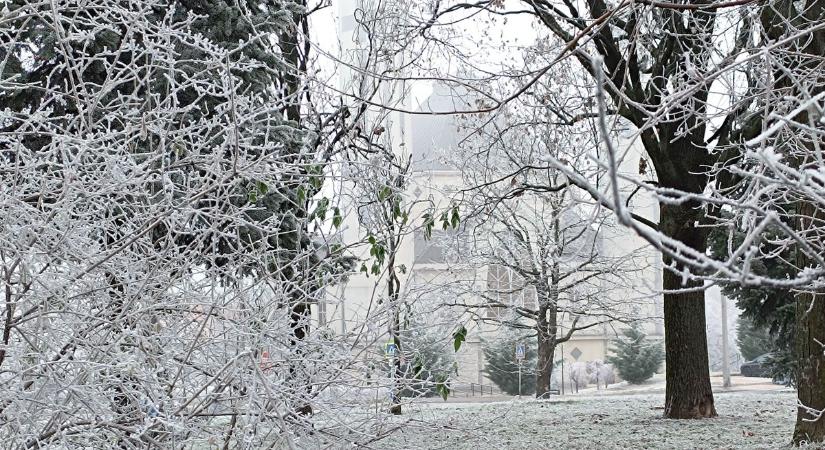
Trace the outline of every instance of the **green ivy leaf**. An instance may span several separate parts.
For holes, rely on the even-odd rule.
[[[423,222],[424,230],[424,236],[426,240],[431,239],[432,234],[432,230],[434,226],[434,220],[432,214],[428,213],[423,214],[424,224]]]
[[[459,350],[463,342],[466,340],[467,330],[465,326],[461,325],[453,334],[454,342],[454,348],[456,352]]]
[[[326,216],[327,209],[330,201],[328,197],[322,197],[319,201],[314,213],[321,221],[325,220]]]
[[[335,207],[333,210],[333,225],[337,230],[341,226],[343,219],[339,208]]]
[[[441,375],[436,378],[436,382],[435,387],[437,393],[439,393],[442,399],[446,401],[449,395],[450,391],[449,387],[447,383],[448,377]]]
[[[459,208],[457,205],[452,208],[451,223],[452,228],[457,228],[460,222]]]
[[[321,188],[323,184],[323,177],[319,175],[315,176],[310,176],[309,179],[310,185],[316,192],[321,189]]]
[[[306,200],[306,190],[304,186],[299,186],[297,189],[297,198],[299,205],[302,205]]]
[[[186,154],[186,148],[183,143],[179,142],[177,142],[173,145],[173,149],[178,157],[180,158],[185,156]]]
[[[447,401],[449,394],[449,390],[444,383],[437,383],[436,386],[436,391],[439,393],[443,400]]]
[[[393,203],[393,217],[396,219],[402,216],[402,212],[400,204],[400,201],[398,201]]]
[[[378,198],[380,202],[384,201],[392,195],[392,189],[388,186],[382,186],[378,193]]]
[[[413,364],[413,370],[414,378],[419,380],[421,375],[424,370],[424,366],[423,361],[420,355],[416,354]]]

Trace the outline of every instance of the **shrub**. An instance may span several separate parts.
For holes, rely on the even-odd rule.
[[[607,357],[608,362],[612,363],[622,378],[632,384],[638,384],[652,377],[660,367],[665,357],[664,350],[660,342],[647,340],[645,334],[637,324],[623,331],[623,336],[614,341],[611,351],[613,355]]]
[[[484,373],[490,380],[498,386],[500,390],[510,395],[519,395],[519,366],[515,357],[515,345],[520,342],[525,344],[526,348],[525,358],[521,364],[521,395],[533,395],[535,391],[535,368],[537,355],[535,338],[530,338],[514,333],[512,329],[508,329],[495,339],[483,341],[483,351],[485,358],[485,364]]]

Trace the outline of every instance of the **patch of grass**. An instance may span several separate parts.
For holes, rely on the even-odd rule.
[[[374,446],[385,449],[488,449],[492,448],[533,449],[769,449],[787,447],[790,442],[795,416],[795,395],[790,392],[736,392],[716,396],[717,418],[701,420],[671,420],[662,418],[663,394],[574,397],[539,401],[529,400],[482,404],[466,404],[436,408],[423,404],[409,410],[408,415],[431,426],[416,428],[414,433],[401,431]]]

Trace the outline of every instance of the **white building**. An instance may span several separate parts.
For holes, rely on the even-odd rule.
[[[406,194],[408,199],[429,199],[434,210],[442,211],[451,205],[450,188],[463,184],[460,173],[437,158],[444,150],[455,147],[462,136],[453,115],[409,115],[391,113],[383,116],[368,116],[364,122],[365,129],[381,126],[386,128],[393,150],[411,156],[413,173]],[[449,260],[451,256],[444,245],[437,227],[432,240],[424,239],[424,230],[417,228],[404,238],[397,254],[396,265],[408,268],[400,275],[403,294],[409,303],[445,291],[441,288],[456,280],[474,280],[479,292],[487,289],[492,281],[503,276],[502,272],[492,268],[470,270]],[[364,356],[380,354],[388,338],[389,314],[384,303],[386,276],[370,276],[361,273],[352,276],[345,285],[337,286],[328,293],[327,303],[319,308],[319,320],[335,332],[343,334],[367,332],[361,343],[365,347],[375,347],[373,352],[364,352]],[[663,338],[660,256],[631,231],[623,228],[602,229],[596,237],[602,254],[616,256],[641,251],[647,263],[643,269],[629,275],[624,289],[606,290],[616,303],[623,303],[640,317],[650,318],[646,326],[647,333],[653,338]],[[445,348],[451,348],[450,334],[459,323],[466,324],[469,330],[466,342],[458,353],[458,383],[476,383],[489,384],[483,376],[484,363],[481,342],[483,336],[494,331],[492,326],[470,319],[472,313],[457,319],[446,320],[441,333],[445,338]],[[606,323],[577,333],[556,352],[555,359],[563,358],[567,363],[604,360],[611,341],[623,324]],[[343,53],[356,61],[362,57],[353,15],[355,0],[346,0],[339,3],[340,18],[339,22]],[[628,131],[617,138],[616,147],[627,150],[619,169],[626,175],[638,177],[639,160],[643,157],[638,141],[631,143],[632,132]],[[418,110],[438,111],[470,109],[463,99],[435,90]],[[655,221],[658,217],[658,204],[641,192],[628,205],[635,213]],[[344,219],[344,244],[362,241],[365,235],[365,227],[359,222],[358,215],[351,212]],[[341,69],[340,80],[342,87],[353,90],[355,76],[351,70]],[[427,309],[434,326],[439,325],[437,309]],[[382,93],[385,99],[398,96],[401,88],[392,86],[399,91]],[[400,103],[408,108],[417,108],[409,100]],[[361,256],[367,256],[368,249],[362,247],[358,251]],[[495,312],[475,311],[482,317]],[[421,213],[427,209],[421,204],[415,211]],[[569,319],[562,318],[562,332]],[[413,213],[415,223],[420,223],[418,216]]]

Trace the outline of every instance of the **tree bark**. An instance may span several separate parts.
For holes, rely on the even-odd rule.
[[[538,310],[536,327],[537,333],[537,358],[535,390],[537,398],[542,398],[548,395],[553,369],[555,348],[558,342],[557,338],[560,267],[558,262],[562,252],[561,248],[557,247],[550,270],[549,277],[542,280],[537,287]],[[554,242],[562,242],[560,214],[559,208],[553,207],[552,211],[553,223],[552,228]],[[549,281],[549,286],[545,284],[545,280]],[[544,267],[541,272],[544,274]]]
[[[797,445],[807,442],[825,442],[825,293],[797,293],[795,315],[796,337],[796,356],[798,364],[798,399],[797,418],[792,442]],[[806,201],[800,204],[800,217],[798,229],[803,233],[811,227],[811,221],[815,219],[821,224],[823,213],[817,210],[816,206]],[[797,265],[802,268],[811,266],[810,258],[801,251],[797,251]]]
[[[793,444],[825,443],[825,292],[820,290],[812,292],[800,292],[796,294],[795,317],[798,403],[797,416],[793,437]],[[789,97],[801,99],[807,96],[820,94],[825,88],[825,78],[822,71],[821,55],[825,52],[825,31],[819,29],[789,47],[788,66],[802,77],[807,78],[804,85],[810,93],[799,91],[799,81],[782,73],[778,74],[776,84],[780,88],[792,91]],[[796,22],[796,28],[801,29],[821,23],[825,18],[825,0],[810,0],[784,5],[783,12],[784,17],[768,17],[768,23],[775,26],[776,33],[787,33],[787,22]],[[811,109],[805,109],[789,122],[816,128],[814,132],[802,129],[790,130],[802,138],[806,150],[798,158],[799,169],[821,169],[821,162],[813,156],[817,154],[817,140],[820,147],[825,143],[823,128],[818,114],[810,117]],[[816,200],[804,197],[799,203],[799,218],[796,225],[798,235],[810,241],[821,243],[825,238],[820,228],[825,218],[825,212],[818,208]],[[810,256],[798,248],[796,257],[797,268],[817,267]]]
[[[668,268],[673,262],[669,256],[662,256],[665,266],[663,275],[665,339],[666,353],[666,399],[664,417],[675,419],[705,418],[716,416],[709,375],[704,295],[704,291],[672,292],[677,290],[702,287],[702,281],[684,281],[679,274],[683,268],[679,263],[672,268]],[[692,204],[671,205],[660,203],[660,227],[665,234],[698,251],[705,251],[707,232],[695,225],[703,212]]]
[[[543,398],[548,395],[553,368],[555,347],[556,347],[556,316],[555,307],[553,307],[548,320],[546,308],[543,313],[540,311],[537,323],[537,356],[535,380],[535,384],[536,398]]]
[[[796,349],[799,368],[797,421],[794,430],[793,441],[797,445],[807,442],[825,442],[825,388],[825,355],[823,345],[825,341],[825,295],[805,293],[797,295],[796,306],[796,324],[797,330]]]

